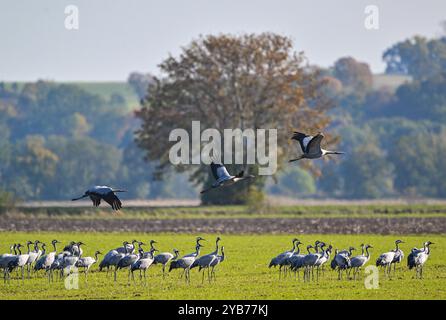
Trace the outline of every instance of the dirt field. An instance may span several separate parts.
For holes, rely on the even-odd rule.
[[[221,233],[244,234],[259,234],[263,233],[272,234],[288,233],[309,234],[319,233],[342,234],[442,234],[446,233],[446,218],[407,218],[403,217],[399,218],[301,218],[297,219],[277,218],[244,218],[236,219],[232,218],[196,219],[81,219],[21,218],[0,217],[0,231],[48,231],[57,232],[70,231],[93,232],[149,232],[154,233],[167,232],[190,233]]]

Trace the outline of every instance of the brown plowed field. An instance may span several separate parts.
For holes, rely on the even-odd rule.
[[[236,219],[232,218],[194,219],[63,219],[41,218],[20,218],[0,217],[0,231],[51,231],[56,232],[69,231],[92,232],[154,232],[205,233],[259,234],[263,233],[272,234],[288,233],[301,234],[319,233],[325,234],[421,234],[425,233],[434,234],[446,234],[446,218],[437,217],[423,218],[412,218],[408,217],[394,218],[261,218],[257,219],[251,218],[244,218]]]

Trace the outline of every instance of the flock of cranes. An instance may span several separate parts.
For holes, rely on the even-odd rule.
[[[216,237],[215,250],[205,255],[200,255],[200,249],[205,246],[200,242],[207,241],[201,237],[197,237],[195,243],[195,251],[180,257],[180,252],[176,249],[171,252],[154,253],[159,251],[155,248],[156,241],[152,240],[149,242],[150,248],[149,252],[144,250],[145,242],[134,240],[130,242],[124,241],[122,246],[111,250],[105,254],[98,267],[99,271],[107,270],[108,277],[110,269],[114,269],[114,279],[116,283],[118,270],[128,269],[128,280],[135,280],[134,272],[139,270],[139,278],[146,280],[146,272],[152,265],[161,264],[163,280],[166,276],[166,268],[169,263],[169,272],[175,269],[182,269],[181,277],[185,277],[187,283],[190,283],[190,270],[196,268],[203,273],[202,284],[204,281],[206,268],[209,282],[216,280],[216,267],[225,261],[224,247],[218,245],[222,238]],[[98,263],[98,256],[103,254],[99,251],[95,251],[94,257],[84,257],[82,248],[83,242],[70,242],[61,252],[57,251],[58,240],[51,241],[51,247],[47,248],[47,244],[38,241],[26,241],[27,252],[22,251],[23,246],[19,243],[11,245],[10,252],[0,255],[0,268],[3,272],[4,282],[10,282],[12,273],[16,270],[20,272],[22,282],[26,278],[30,279],[32,273],[36,273],[41,270],[45,272],[49,282],[53,282],[55,274],[61,279],[73,273],[76,269],[83,270],[87,281],[88,273],[94,264]]]
[[[324,137],[322,133],[312,136],[299,132],[295,132],[290,139],[298,141],[300,147],[301,155],[297,158],[288,161],[292,162],[303,159],[316,159],[327,155],[334,154],[338,155],[344,153],[337,151],[331,151],[321,148],[321,143]],[[99,206],[102,199],[106,202],[116,211],[122,208],[122,201],[117,197],[116,193],[122,192],[126,192],[126,190],[114,189],[107,186],[93,186],[86,191],[82,196],[71,199],[74,201],[89,197],[95,207]],[[223,164],[219,164],[212,162],[210,165],[211,172],[215,180],[215,182],[209,187],[201,191],[201,194],[217,188],[229,186],[242,181],[255,178],[255,175],[245,175],[243,170],[235,175],[231,175]]]
[[[279,271],[279,278],[284,277],[292,272],[300,278],[300,270],[303,270],[303,277],[304,281],[319,280],[320,273],[324,271],[324,266],[328,263],[331,257],[330,268],[338,272],[338,279],[342,280],[342,274],[345,273],[348,279],[356,279],[359,274],[361,268],[365,266],[369,261],[371,257],[369,250],[374,247],[369,244],[361,244],[362,251],[361,255],[353,256],[353,252],[355,248],[351,246],[347,249],[341,250],[335,249],[333,254],[333,247],[322,241],[317,240],[314,245],[310,244],[306,245],[306,253],[301,252],[300,245],[304,244],[295,237],[292,241],[292,247],[290,250],[283,252],[272,258],[269,264],[269,268],[274,267],[278,267]],[[375,266],[384,268],[385,275],[390,276],[392,265],[395,274],[396,270],[396,264],[403,262],[404,254],[399,245],[404,242],[400,240],[395,240],[395,248],[382,254],[377,258]],[[428,241],[423,244],[423,248],[412,248],[407,258],[407,265],[409,269],[416,268],[416,273],[415,277],[421,279],[423,275],[423,267],[428,259],[430,252],[430,247],[433,243]],[[316,268],[316,277],[314,274]]]

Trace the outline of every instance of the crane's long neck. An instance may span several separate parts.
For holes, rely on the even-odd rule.
[[[399,243],[397,242],[395,243],[396,247],[395,251],[399,251]]]
[[[174,260],[178,259],[179,255],[179,252],[177,251],[174,252],[174,256],[173,260]]]
[[[297,252],[296,253],[297,255],[300,254],[300,249],[299,245],[301,244],[297,244],[296,246]]]
[[[52,243],[53,247],[55,253],[57,251],[56,247],[56,243],[54,242]]]
[[[79,244],[77,245],[78,251],[78,257],[80,258],[82,254],[81,249],[81,245]]]
[[[218,254],[219,244],[218,245],[219,241],[218,239],[216,242],[216,245],[215,254]]]
[[[17,250],[19,255],[23,254],[22,253],[20,249],[20,246],[17,246]]]
[[[95,255],[95,261],[98,261],[98,252],[96,252]]]
[[[29,254],[31,252],[30,247],[31,242],[30,244],[28,241],[27,246],[27,253]]]
[[[365,249],[366,255],[365,255],[368,260],[370,258],[369,247],[366,247]]]
[[[221,251],[221,255],[220,262],[223,262],[225,259],[225,254],[223,248]]]

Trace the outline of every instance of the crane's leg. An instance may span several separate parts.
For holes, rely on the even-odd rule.
[[[164,263],[162,269],[163,275],[163,279],[165,279],[165,265]]]
[[[114,280],[116,283],[117,279],[117,267],[115,267],[114,274]]]

